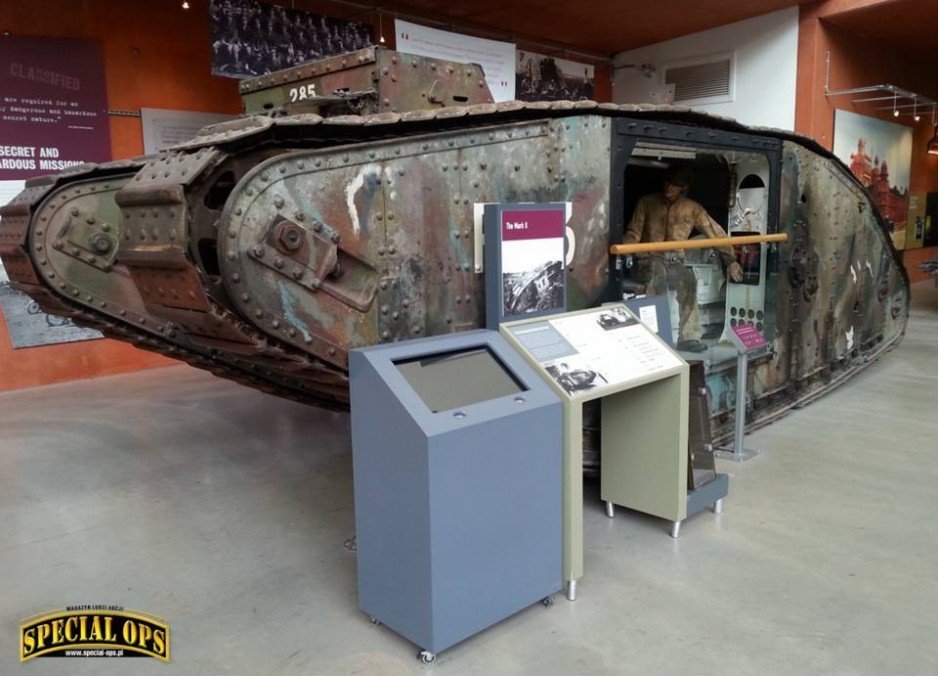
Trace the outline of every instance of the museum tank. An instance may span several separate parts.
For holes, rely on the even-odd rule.
[[[22,193],[0,210],[0,255],[14,285],[34,298],[45,311],[264,391],[331,409],[348,408],[348,351],[361,346],[473,329],[484,325],[484,278],[481,251],[481,208],[485,203],[568,202],[567,308],[574,311],[621,297],[620,261],[608,252],[622,237],[631,176],[689,148],[727,164],[756,162],[766,181],[763,233],[787,233],[788,242],[766,247],[758,293],[771,355],[750,365],[750,421],[761,424],[831,389],[898,343],[905,330],[909,305],[909,281],[878,210],[841,162],[812,140],[784,131],[748,128],[733,121],[673,106],[620,105],[581,101],[493,103],[480,68],[373,48],[309,63],[240,83],[245,116],[205,128],[192,140],[150,157],[79,167],[28,181]],[[730,361],[710,365],[711,413],[716,437],[730,432],[735,395]],[[730,203],[740,194],[732,184]]]

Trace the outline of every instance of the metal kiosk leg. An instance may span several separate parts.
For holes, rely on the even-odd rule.
[[[734,438],[732,447],[718,447],[713,453],[718,458],[731,460],[739,462],[747,460],[759,454],[759,450],[745,449],[744,444],[746,416],[747,388],[748,354],[745,350],[740,350],[737,357],[736,394]]]

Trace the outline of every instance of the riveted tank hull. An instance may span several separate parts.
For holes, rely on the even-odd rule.
[[[751,365],[752,422],[767,421],[839,384],[901,340],[908,316],[909,282],[876,208],[840,162],[814,142],[785,132],[752,129],[684,109],[571,102],[479,104],[411,111],[326,117],[313,113],[256,115],[206,128],[191,142],[139,161],[86,166],[29,182],[25,191],[0,211],[0,253],[14,283],[51,312],[256,388],[330,408],[348,407],[348,351],[371,344],[473,329],[484,325],[485,305],[481,250],[481,206],[501,202],[570,202],[567,308],[588,308],[619,296],[621,281],[608,247],[621,241],[630,176],[626,168],[644,146],[691,144],[717,157],[755,156],[766,168],[768,217],[763,230],[789,234],[788,242],[767,249],[759,294],[771,355]],[[732,372],[715,359],[707,379],[714,394],[711,409],[717,437],[730,431],[734,397]]]

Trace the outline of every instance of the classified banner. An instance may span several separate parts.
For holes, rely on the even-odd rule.
[[[100,47],[97,42],[87,40],[15,37],[0,37],[0,181],[27,179],[42,174],[55,173],[85,162],[101,162],[110,160],[110,149],[105,82]]]

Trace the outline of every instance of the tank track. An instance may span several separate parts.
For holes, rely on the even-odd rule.
[[[301,170],[318,162],[322,153],[360,153],[381,143],[445,139],[448,132],[511,133],[525,124],[586,115],[625,119],[650,131],[660,122],[704,127],[729,136],[755,131],[733,121],[671,106],[640,106],[561,101],[528,103],[517,101],[433,110],[324,118],[314,114],[284,115],[281,110],[207,127],[194,139],[153,157],[76,168],[63,174],[32,180],[18,198],[1,210],[0,251],[14,285],[36,299],[46,312],[66,316],[83,325],[257,389],[329,409],[348,408],[347,351],[352,346],[324,333],[298,334],[295,329],[267,323],[263,301],[238,291],[242,273],[235,253],[226,246],[240,237],[234,223],[257,181],[275,183],[292,167]],[[281,224],[277,241],[263,241],[247,253],[272,280],[287,272],[310,293],[333,296],[350,308],[366,311],[367,289],[358,294],[343,288],[361,258],[341,252],[339,233],[299,209]],[[96,269],[100,282],[84,289],[50,275],[52,249],[75,259],[66,266],[84,280]],[[758,134],[795,142],[828,159],[838,160],[814,141],[785,131],[758,129]],[[292,236],[310,253],[305,266],[285,271],[281,253],[293,244]],[[109,285],[105,276],[122,279],[137,295],[133,311],[119,313],[127,294]],[[105,202],[115,210],[107,232],[94,220]],[[365,335],[372,343],[389,337]],[[901,271],[901,260],[894,250],[891,255]],[[99,207],[74,206],[85,200]]]

